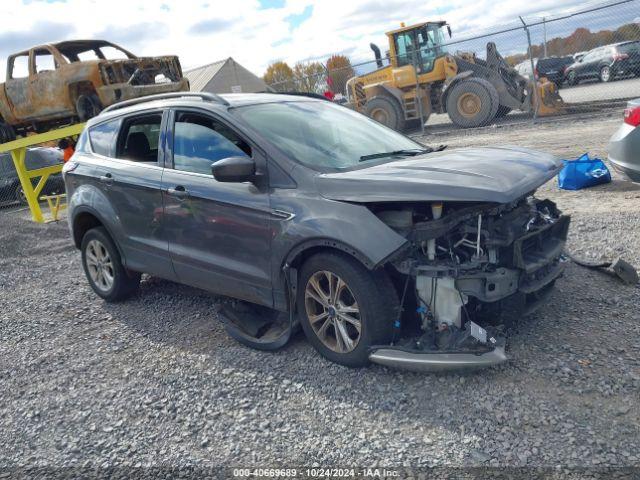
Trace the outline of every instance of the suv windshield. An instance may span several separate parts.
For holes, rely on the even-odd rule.
[[[338,105],[321,101],[305,102],[301,101],[263,104],[240,107],[234,110],[242,119],[267,140],[293,159],[316,170],[345,169],[362,165],[362,160],[375,159],[389,162],[395,155],[403,155],[405,151],[415,154],[424,150],[425,147],[365,116]]]
[[[628,43],[622,44],[617,47],[619,52],[622,53],[639,53],[640,51],[640,42],[632,42]]]

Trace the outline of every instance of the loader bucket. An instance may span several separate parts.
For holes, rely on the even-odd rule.
[[[536,87],[538,92],[537,98],[534,98],[535,107],[538,116],[547,116],[566,113],[566,106],[560,95],[557,87],[554,83],[549,81],[544,77],[543,77],[537,81]]]

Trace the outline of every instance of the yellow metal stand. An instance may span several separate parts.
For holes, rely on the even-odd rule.
[[[0,153],[10,152],[23,190],[34,221],[40,223],[51,221],[56,221],[59,213],[66,205],[60,203],[60,199],[67,195],[51,196],[41,197],[48,202],[53,218],[44,218],[38,198],[50,175],[61,172],[63,164],[46,167],[33,170],[27,170],[25,164],[27,148],[33,146],[48,142],[78,135],[82,132],[85,124],[76,124],[70,126],[18,139],[8,143],[0,144]],[[40,179],[34,188],[32,181],[35,177]]]

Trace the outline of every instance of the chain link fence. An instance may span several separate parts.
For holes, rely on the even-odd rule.
[[[0,153],[0,209],[4,209],[19,206],[27,206],[27,200],[23,190],[12,158],[9,153]],[[26,155],[25,164],[27,170],[35,170],[63,163],[63,152],[55,145],[29,148]],[[48,195],[61,194],[65,192],[64,182],[60,173],[54,175],[50,175],[40,193],[40,196]],[[34,178],[32,181],[34,187],[38,184],[39,178]]]
[[[621,107],[628,99],[640,97],[640,0],[624,0],[583,5],[577,10],[548,12],[516,18],[512,23],[470,36],[461,35],[461,39],[456,38],[455,25],[451,36],[443,35],[440,44],[434,47],[401,48],[395,35],[390,46],[386,38],[380,38],[386,43],[377,51],[379,60],[374,59],[376,47],[372,46],[371,60],[355,61],[339,68],[329,62],[320,68],[315,63],[313,74],[305,75],[305,69],[298,67],[287,76],[270,83],[271,89],[281,92],[300,92],[327,97],[370,114],[349,85],[358,83],[361,76],[370,74],[368,80],[359,84],[368,86],[376,82],[377,74],[372,72],[380,72],[378,83],[388,81],[382,70],[392,64],[397,67],[411,63],[420,74],[428,73],[433,61],[447,53],[461,60],[483,64],[489,60],[488,43],[494,43],[503,60],[531,85],[534,79],[553,83],[564,104],[555,114],[591,113],[599,114],[608,109]],[[444,104],[440,111],[420,112],[427,121],[413,128],[439,129],[443,130],[456,128]],[[519,121],[535,121],[537,108],[508,109],[501,106],[491,123]],[[404,92],[420,90],[421,84],[411,85],[393,81]],[[545,96],[534,87],[527,92],[529,104],[536,104],[535,94]],[[433,105],[437,104],[431,83],[431,98]],[[423,102],[417,102],[416,108],[423,107]],[[386,49],[397,51],[395,57]]]

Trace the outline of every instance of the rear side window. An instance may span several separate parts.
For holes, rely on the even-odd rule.
[[[620,53],[640,53],[640,42],[633,42],[631,43],[623,44],[618,46],[617,48]]]
[[[118,145],[117,158],[144,163],[157,164],[159,143],[162,119],[162,113],[155,113],[130,118],[124,121],[118,141]]]
[[[117,119],[96,125],[89,130],[89,138],[92,151],[97,154],[108,157],[112,157],[114,152],[115,140],[120,124],[120,119]]]
[[[174,141],[173,150],[174,170],[205,174],[211,174],[211,165],[215,162],[222,159],[235,156],[251,156],[251,150],[248,144],[233,131],[219,121],[204,115],[189,113],[178,113],[174,129]]]

